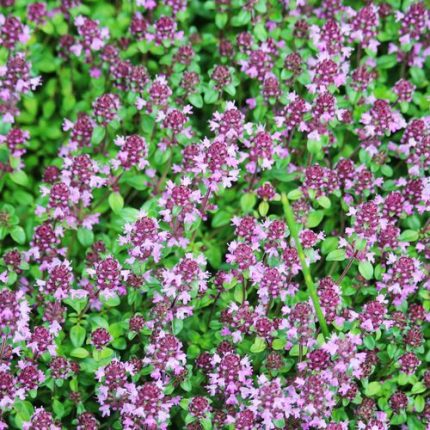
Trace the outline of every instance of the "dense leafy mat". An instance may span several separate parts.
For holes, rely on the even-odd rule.
[[[0,191],[0,429],[54,430],[59,429],[231,429],[424,430],[430,428],[429,316],[430,312],[430,120],[429,111],[430,43],[430,11],[424,2],[390,0],[384,2],[289,0],[180,0],[52,1],[0,0]]]

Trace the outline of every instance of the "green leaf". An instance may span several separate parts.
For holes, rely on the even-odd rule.
[[[200,421],[201,426],[202,424],[203,430],[212,430],[212,422],[210,418],[205,418],[201,420]]]
[[[219,210],[214,216],[212,219],[212,224],[211,222],[212,227],[217,228],[226,225],[230,223],[231,215],[230,213],[222,210]]]
[[[124,201],[123,198],[120,193],[116,192],[114,192],[109,195],[108,201],[110,206],[114,213],[119,214],[124,205]]]
[[[320,154],[321,154],[322,148],[322,144],[321,140],[308,140],[307,143],[307,150],[312,154],[316,156]]]
[[[300,354],[300,346],[296,344],[296,345],[293,346],[290,351],[289,354],[291,357],[298,357]],[[306,354],[307,350],[307,347],[303,347],[303,349],[302,353],[305,354]]]
[[[106,297],[105,298],[102,294],[100,297],[100,301],[105,305],[109,307],[115,307],[119,305],[121,301],[119,296],[117,295]]]
[[[70,333],[70,338],[72,343],[75,348],[79,347],[83,345],[86,337],[86,330],[80,325],[76,325],[71,328]]]
[[[188,392],[190,392],[192,389],[192,385],[190,380],[189,378],[185,380],[180,384],[181,388]]]
[[[128,177],[123,181],[135,189],[139,191],[146,190],[148,186],[148,180],[146,176],[144,175],[137,175],[133,173],[133,176],[129,177]]]
[[[351,105],[356,105],[359,100],[361,97],[361,93],[352,89],[349,87],[347,88],[347,92],[350,102],[353,104]]]
[[[8,274],[7,285],[12,285],[17,281],[18,277],[17,273],[15,272],[9,272]]]
[[[398,376],[398,384],[401,385],[405,385],[409,383],[409,375],[403,372],[400,372]]]
[[[226,92],[233,97],[236,95],[236,89],[234,85],[232,84],[230,84],[224,87],[224,91]]]
[[[324,216],[324,212],[321,210],[316,210],[318,211],[314,211],[309,214],[306,225],[309,228],[313,228],[318,226],[321,222]]]
[[[119,323],[114,323],[110,325],[108,330],[112,337],[115,338],[120,337],[124,332],[124,327],[122,322],[117,322]]]
[[[183,410],[187,411],[188,409],[189,404],[191,399],[186,398],[182,398],[180,402],[179,401],[179,405]]]
[[[424,69],[417,67],[410,67],[409,72],[411,76],[412,81],[416,86],[421,87],[425,86],[427,82],[426,75]]]
[[[120,337],[114,340],[113,339],[112,346],[116,349],[124,350],[127,349],[127,343],[124,337]]]
[[[303,195],[303,193],[301,189],[297,188],[297,189],[290,191],[287,195],[287,196],[290,201],[294,201],[300,199]]]
[[[237,284],[239,285],[236,285],[233,296],[234,296],[234,300],[239,303],[242,303],[244,299],[243,288],[241,284]]]
[[[323,240],[321,247],[321,253],[325,255],[334,250],[337,249],[339,241],[340,240],[336,237],[327,237],[327,238]]]
[[[30,421],[31,417],[33,413],[33,405],[28,401],[20,400],[16,400],[14,404],[14,408],[17,414],[24,421]]]
[[[39,27],[44,33],[51,35],[54,33],[54,26],[52,22],[50,21],[48,21],[43,24],[43,25]]]
[[[216,102],[218,99],[218,91],[212,88],[207,88],[204,94],[204,102],[208,104],[212,104]]]
[[[64,416],[65,410],[62,402],[61,402],[56,399],[54,399],[53,402],[53,410],[57,418],[60,419]]]
[[[232,25],[235,26],[242,26],[246,25],[250,22],[251,18],[251,14],[249,11],[242,8],[240,12],[232,18]]]
[[[276,419],[274,420],[273,421],[273,422],[276,427],[276,428],[280,429],[284,429],[286,424],[285,419]]]
[[[396,425],[400,425],[406,422],[406,415],[403,410],[399,414],[393,415],[390,421],[391,424]]]
[[[406,230],[402,232],[399,238],[400,241],[407,242],[413,242],[417,240],[418,240],[419,234],[417,231],[411,230]]]
[[[330,252],[329,253],[326,258],[327,261],[344,261],[346,258],[346,254],[344,249],[337,249]]]
[[[95,329],[99,327],[102,327],[109,331],[109,324],[107,320],[101,316],[99,315],[93,315],[91,316],[92,324],[92,328]]]
[[[285,347],[286,342],[285,339],[274,339],[272,343],[272,348],[275,350],[283,350]]]
[[[262,14],[266,13],[267,9],[266,2],[265,0],[259,0],[255,5],[255,10],[256,10],[261,14]]]
[[[25,232],[23,228],[19,226],[15,226],[11,229],[10,234],[14,241],[22,245],[23,244],[25,243],[26,239],[26,237]]]
[[[4,148],[0,148],[0,162],[4,163],[8,162],[9,159],[9,153],[8,149]],[[10,156],[11,159],[13,157],[11,156]],[[15,164],[19,164],[17,163],[15,162]],[[14,167],[13,165],[12,167]]]
[[[327,209],[331,207],[331,202],[329,198],[325,196],[322,196],[318,198],[317,201],[321,207]]]
[[[426,391],[426,389],[425,385],[421,382],[419,382],[421,381],[417,382],[412,386],[411,393],[414,394],[418,394],[422,393]]]
[[[203,106],[203,99],[200,93],[193,93],[195,94],[191,94],[188,99],[192,105],[198,108],[202,108]]]
[[[407,426],[408,430],[423,430],[425,429],[425,425],[415,416],[409,416],[407,422]]]
[[[309,72],[307,70],[305,71],[299,75],[297,79],[302,85],[306,85],[310,84],[311,80]]]
[[[369,335],[364,338],[364,345],[365,345],[367,349],[372,350],[374,349],[376,345],[376,341],[375,341],[374,337]]]
[[[207,251],[206,249],[205,255],[207,258],[212,267],[217,268],[221,267],[222,261],[222,252],[220,248],[216,242],[211,243],[215,241],[212,241],[206,245],[207,247]]]
[[[81,347],[76,347],[78,348],[73,349],[70,354],[72,357],[79,358],[83,359],[89,356],[89,352],[85,349]]]
[[[104,138],[106,134],[106,130],[105,127],[100,126],[96,126],[98,127],[95,127],[93,132],[92,139],[91,138],[92,143],[96,145],[100,143]]]
[[[240,201],[240,205],[243,211],[246,213],[250,212],[252,210],[256,203],[256,198],[255,194],[251,193],[246,193],[241,196]]]
[[[88,299],[87,298],[79,299],[74,299],[68,298],[64,300],[64,304],[65,303],[70,306],[75,310],[75,312],[79,314],[85,307],[88,301]]]
[[[381,172],[385,175],[383,176],[391,177],[393,174],[393,169],[388,165],[383,165],[381,168]]]
[[[392,344],[389,344],[387,347],[387,353],[390,358],[393,358],[397,350],[397,346]]]
[[[176,335],[177,335],[182,331],[184,324],[183,320],[179,319],[175,319],[173,322],[173,334]]]
[[[227,13],[216,13],[215,18],[215,23],[217,27],[221,29],[224,28],[228,21],[228,17]]]
[[[254,33],[258,40],[263,41],[265,41],[267,38],[267,32],[265,26],[263,22],[259,22],[255,25],[254,29]]]
[[[380,382],[374,381],[372,383],[371,381],[365,389],[365,395],[369,397],[377,395],[381,390],[381,386]]]
[[[259,353],[265,350],[266,348],[266,343],[264,339],[260,337],[256,337],[256,338],[253,344],[250,349],[251,352],[254,353]]]
[[[56,107],[55,104],[53,100],[48,100],[44,103],[43,108],[43,114],[44,118],[49,119],[55,112]]]
[[[281,182],[291,182],[297,179],[297,173],[295,172],[289,173],[284,169],[278,169],[274,168],[267,172],[267,179],[275,179]]]
[[[424,410],[425,404],[425,400],[423,396],[417,396],[414,401],[415,410],[419,413],[420,413]]]
[[[373,265],[368,261],[361,261],[359,264],[358,268],[361,275],[367,280],[368,280],[372,279],[373,275]]]
[[[383,55],[378,58],[377,61],[378,66],[382,69],[389,69],[397,65],[398,62],[396,54],[390,54],[386,55]]]
[[[266,201],[261,201],[258,207],[259,214],[264,217],[266,216],[269,210],[269,203]]]
[[[18,170],[10,174],[10,177],[13,182],[19,185],[23,186],[27,186],[29,183],[29,179],[26,173],[22,170]]]
[[[77,234],[78,239],[81,244],[85,247],[88,247],[92,245],[94,241],[94,235],[93,231],[86,228],[79,228]]]
[[[72,391],[78,391],[79,384],[78,381],[77,377],[75,377],[71,380],[70,381],[70,387]]]
[[[104,360],[113,356],[111,355],[114,355],[114,353],[113,349],[109,348],[103,348],[100,352],[100,360]]]
[[[356,249],[361,251],[365,250],[367,242],[365,239],[358,238],[355,242],[355,247]]]
[[[47,73],[55,72],[57,65],[52,56],[53,55],[46,55],[42,60],[37,62],[36,65],[35,65],[40,72]]]

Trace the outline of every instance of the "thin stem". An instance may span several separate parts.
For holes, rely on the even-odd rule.
[[[72,235],[71,239],[69,243],[67,254],[67,255],[69,259],[72,255],[74,245],[76,241],[77,235],[77,230],[72,230]]]
[[[335,271],[338,265],[338,262],[337,261],[333,261],[333,262],[328,273],[328,276],[332,276],[332,275]]]
[[[201,213],[202,219],[204,219],[206,210],[209,200],[211,194],[211,190],[209,187],[204,197],[202,202],[202,206],[200,211]],[[194,243],[198,230],[197,227],[192,234],[191,243]]]
[[[425,224],[421,230],[422,233],[426,233],[427,228],[430,226],[430,218],[428,219],[427,220]]]
[[[91,298],[92,297],[88,296],[88,300],[85,306],[81,311],[78,316],[78,321],[77,323],[79,324],[83,317],[90,307],[91,303]],[[97,298],[100,291],[100,289],[97,289],[94,294],[95,298],[96,296]]]
[[[174,298],[174,299],[170,307],[170,309],[173,309],[174,308],[179,297],[179,294],[177,294]]]
[[[300,342],[299,347],[299,362],[302,362],[303,358],[303,346]]]
[[[242,304],[244,304],[246,300],[247,288],[247,281],[248,280],[244,279],[242,285],[242,293],[243,297],[242,298]]]
[[[266,315],[270,315],[269,314],[272,304],[272,299],[270,299],[267,304],[266,311]]]
[[[221,291],[219,291],[216,296],[212,305],[209,317],[208,324],[209,325],[211,321],[214,314],[217,302],[221,294]]]
[[[309,267],[306,261],[305,255],[298,236],[298,228],[293,211],[291,207],[286,194],[282,192],[281,198],[287,223],[293,239],[295,243],[301,265],[304,278],[307,288],[308,293],[312,301],[324,338],[328,338],[330,334],[323,312],[321,308],[318,295],[311,274]]]
[[[357,50],[356,58],[357,66],[358,67],[359,67],[362,54],[362,48],[361,44],[359,44]]]
[[[352,257],[349,261],[347,265],[340,276],[336,282],[339,286],[340,285],[344,278],[346,276],[350,269],[355,259],[355,257]]]
[[[158,195],[158,194],[161,190],[163,185],[167,178],[167,176],[170,171],[171,166],[173,161],[173,152],[171,151],[170,155],[166,168],[162,174],[162,175],[156,185],[154,191],[154,195]]]
[[[4,352],[5,352],[7,344],[7,338],[5,334],[4,337],[3,337],[0,349],[0,362],[2,361]]]

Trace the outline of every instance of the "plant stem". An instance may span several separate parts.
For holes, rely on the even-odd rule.
[[[346,276],[350,269],[355,259],[354,255],[349,261],[347,265],[342,273],[336,282],[339,286],[340,285],[344,278]]]
[[[0,362],[2,361],[4,352],[6,350],[7,342],[7,338],[5,334],[4,337],[3,337],[0,349]]]
[[[329,337],[329,330],[322,310],[320,304],[319,299],[311,274],[309,267],[307,264],[304,252],[298,237],[298,228],[293,211],[291,207],[286,194],[282,192],[281,199],[286,219],[291,235],[295,243],[301,265],[304,278],[307,288],[308,293],[312,301],[324,338]]]
[[[161,190],[165,182],[170,171],[171,166],[173,161],[173,152],[171,151],[167,164],[166,168],[162,174],[162,175],[156,185],[154,191],[154,195],[158,195],[158,194]]]
[[[214,314],[216,306],[216,304],[221,294],[221,289],[217,294],[212,305],[211,310],[208,321],[208,327],[210,323]]]
[[[202,206],[200,210],[202,218],[202,220],[204,220],[206,209],[211,194],[211,190],[209,187],[204,197],[202,202]],[[198,230],[197,227],[192,234],[191,243],[194,243]]]

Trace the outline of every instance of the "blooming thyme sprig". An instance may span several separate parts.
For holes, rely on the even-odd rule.
[[[285,215],[290,232],[295,244],[303,273],[308,292],[311,299],[323,333],[326,338],[329,334],[327,323],[323,314],[320,303],[312,277],[308,266],[305,257],[298,235],[297,226],[288,198],[284,193],[282,196],[282,201]]]

